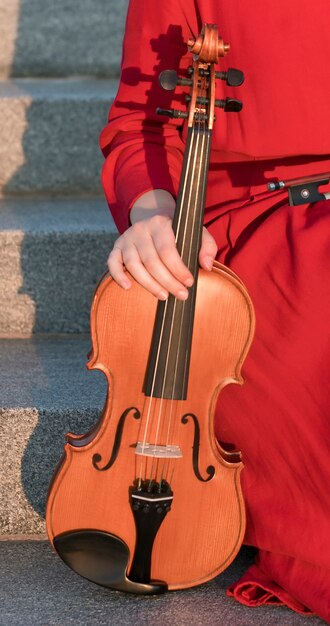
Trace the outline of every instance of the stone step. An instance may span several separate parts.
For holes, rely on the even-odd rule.
[[[0,0],[0,78],[31,76],[46,76],[51,77],[72,75],[115,76],[118,72],[121,51],[121,43],[128,0],[80,0],[79,4],[65,0],[9,0]]]
[[[0,535],[35,534],[45,533],[44,514],[47,491],[52,474],[63,453],[64,435],[67,431],[86,433],[96,421],[106,396],[106,380],[101,372],[90,372],[85,369],[86,355],[91,346],[89,336],[83,335],[49,335],[23,339],[0,339],[0,379],[1,417],[0,452],[1,464]]]
[[[1,626],[72,626],[72,624],[94,626],[173,626],[242,626],[322,626],[326,623],[316,617],[299,615],[283,607],[269,606],[250,608],[237,603],[233,599],[226,596],[225,589],[240,577],[251,561],[251,552],[246,548],[242,550],[235,561],[223,574],[207,584],[187,590],[151,597],[122,594],[99,587],[79,577],[66,567],[52,550],[48,543],[41,541],[2,541],[0,545]]]
[[[90,303],[97,281],[106,268],[106,259],[117,234],[105,200],[101,198],[77,198],[53,198],[48,200],[37,198],[4,199],[0,203],[0,335],[57,332],[88,332]]]
[[[0,81],[0,119],[6,120],[0,127],[0,195],[25,194],[95,194],[101,192],[100,175],[103,159],[98,146],[99,133],[106,123],[109,108],[117,89],[117,80],[78,78],[66,79],[19,79],[8,81]]]

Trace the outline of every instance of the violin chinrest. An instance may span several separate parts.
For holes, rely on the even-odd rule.
[[[54,538],[54,547],[61,558],[70,568],[83,577],[101,586],[130,593],[149,595],[162,593],[169,589],[165,583],[158,581],[152,581],[148,584],[133,582],[127,578],[126,573],[129,560],[129,549],[125,542],[115,535],[103,531],[90,529],[65,532]]]

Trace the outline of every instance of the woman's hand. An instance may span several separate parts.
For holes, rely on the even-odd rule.
[[[164,190],[154,190],[143,194],[132,207],[130,215],[132,225],[118,238],[108,259],[108,265],[111,276],[123,289],[130,289],[131,281],[124,269],[125,266],[134,279],[159,299],[165,300],[170,293],[179,299],[184,300],[188,297],[188,289],[193,283],[193,276],[181,259],[176,247],[175,237],[172,228],[172,219],[175,207],[175,202],[172,196]],[[211,270],[213,261],[217,252],[216,242],[204,227],[202,238],[202,243],[199,258],[200,266],[207,270]]]

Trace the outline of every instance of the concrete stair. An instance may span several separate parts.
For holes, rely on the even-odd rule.
[[[91,298],[99,277],[106,270],[106,260],[117,233],[104,198],[65,197],[48,198],[7,198],[0,201],[0,265],[2,269],[0,299],[0,335],[25,335],[33,332],[44,333],[73,333],[89,331],[89,314]]]
[[[98,146],[98,139],[101,129],[105,125],[109,108],[117,89],[117,80],[113,79],[76,78],[56,79],[25,79],[0,81],[0,118],[6,122],[0,125],[0,196],[24,194],[101,194],[100,173],[103,159]]]
[[[81,0],[74,2],[67,0],[0,0],[0,80],[9,77],[60,77],[77,75],[109,77],[117,74],[121,53],[121,42],[128,0]]]
[[[50,479],[63,452],[64,434],[68,431],[79,433],[87,432],[96,421],[106,398],[106,380],[100,372],[88,372],[85,368],[86,356],[91,346],[88,335],[36,335],[29,339],[1,339],[0,344],[1,420],[0,440],[2,464],[1,478],[2,494],[0,501],[0,535],[45,534],[44,518],[46,497]]]
[[[127,1],[83,0],[76,4],[63,0],[54,3],[49,0],[0,0],[0,189],[0,338],[0,399],[0,457],[5,461],[0,471],[3,491],[1,499],[0,532],[2,537],[37,534],[44,535],[44,508],[48,482],[60,456],[66,430],[86,431],[96,420],[105,397],[104,380],[99,397],[85,368],[88,339],[90,301],[98,279],[106,268],[106,259],[117,233],[101,190],[100,175],[103,159],[98,146],[98,138],[117,88],[121,44]],[[46,440],[52,451],[44,456]]]
[[[103,159],[98,146],[98,138],[117,88],[121,44],[127,1],[82,0],[77,4],[63,0],[54,3],[50,0],[0,0],[0,158],[0,338],[0,387],[1,409],[0,434],[1,477],[3,492],[1,499],[0,534],[4,537],[45,533],[44,508],[48,482],[62,452],[64,433],[69,429],[82,433],[94,423],[103,404],[105,394],[104,381],[91,385],[93,376],[88,377],[84,367],[88,345],[90,301],[98,279],[106,268],[106,259],[117,233],[101,190],[100,175]],[[50,448],[49,454],[44,454],[46,441]],[[102,394],[96,393],[101,384]]]

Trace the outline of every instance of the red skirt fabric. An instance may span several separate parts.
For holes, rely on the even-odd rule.
[[[255,162],[248,187],[238,189],[240,200],[227,202],[213,216],[211,210],[207,215],[207,224],[219,247],[218,260],[231,267],[245,283],[254,303],[256,315],[256,336],[243,369],[245,384],[241,387],[231,384],[221,392],[216,413],[215,428],[218,439],[243,451],[244,470],[242,479],[247,511],[246,543],[259,548],[258,562],[227,592],[242,603],[253,606],[265,603],[284,603],[298,612],[314,612],[330,622],[330,503],[329,499],[330,469],[329,415],[330,399],[329,375],[330,361],[329,339],[330,301],[329,263],[330,255],[330,201],[325,200],[311,205],[289,206],[286,190],[272,194],[264,190],[266,185],[252,184],[268,171],[266,178],[286,178],[330,171],[330,161],[304,163],[292,160],[288,162]],[[237,163],[231,172],[228,166],[228,186],[233,177],[244,180],[245,174]]]

